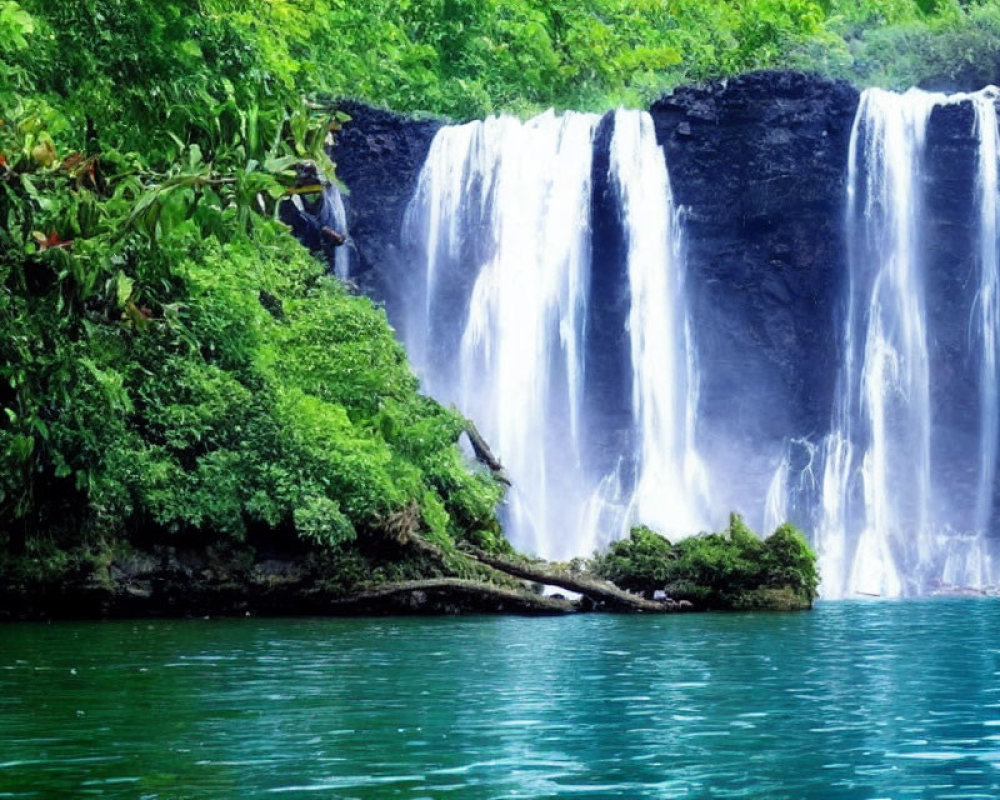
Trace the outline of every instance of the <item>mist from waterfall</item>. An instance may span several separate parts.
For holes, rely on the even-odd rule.
[[[683,268],[665,158],[647,113],[621,110],[614,114],[607,175],[600,177],[612,190],[624,245],[630,309],[620,337],[628,342],[632,419],[614,447],[596,440],[603,409],[585,401],[592,269],[620,266],[593,263],[594,147],[600,116],[548,112],[526,122],[507,116],[442,128],[435,137],[407,213],[403,240],[423,258],[421,300],[412,304],[402,334],[427,391],[473,418],[507,470],[512,483],[504,513],[507,535],[517,547],[551,559],[587,555],[640,520],[669,533],[693,533],[704,523],[705,473],[694,444],[697,373],[684,299]]]

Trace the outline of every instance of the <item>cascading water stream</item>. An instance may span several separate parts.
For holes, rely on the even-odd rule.
[[[975,525],[977,530],[986,530],[992,515],[1000,420],[1000,399],[998,395],[998,350],[1000,343],[1000,227],[998,203],[1000,188],[998,161],[1000,157],[1000,133],[997,120],[995,91],[986,90],[971,97],[975,114],[977,135],[979,143],[977,185],[980,215],[979,265],[979,291],[977,299],[974,330],[978,333],[981,351],[980,394],[980,469],[976,500]]]
[[[406,340],[427,390],[474,418],[504,463],[513,483],[508,506],[509,533],[519,546],[548,556],[563,555],[551,530],[574,523],[573,516],[551,502],[557,495],[577,497],[588,481],[581,462],[582,339],[584,335],[586,288],[589,265],[589,204],[593,139],[599,116],[575,114],[558,117],[550,112],[525,123],[508,116],[441,129],[434,140],[407,215],[407,239],[425,253],[425,283],[421,317],[406,326]],[[461,297],[447,294],[458,282],[469,287]]]
[[[983,535],[990,519],[997,454],[997,335],[1000,318],[997,305],[997,126],[992,93],[948,96],[912,90],[901,95],[874,89],[864,92],[851,135],[846,226],[849,249],[849,269],[841,364],[831,432],[824,443],[824,467],[816,536],[825,597],[860,595],[895,596],[920,593],[940,582],[969,587],[986,585],[990,570]],[[936,468],[931,457],[935,415],[930,390],[932,380],[925,292],[925,242],[922,221],[927,131],[932,112],[941,105],[972,101],[979,141],[977,200],[980,211],[980,292],[969,328],[981,344],[979,481],[975,532],[958,535],[939,509],[939,500],[947,496],[955,479],[944,467]]]
[[[927,123],[938,98],[921,93],[901,96],[873,89],[863,95],[852,133],[849,158],[847,225],[850,270],[843,363],[833,432],[828,442],[824,486],[837,494],[823,501],[830,513],[820,523],[817,540],[825,582],[833,592],[840,585],[856,593],[896,596],[904,591],[900,563],[926,558],[927,505],[930,482],[930,412],[927,343],[918,238],[920,170]],[[839,543],[831,547],[830,541],[855,523],[858,527],[852,553],[842,553]],[[858,504],[852,483],[860,479],[862,500]]]
[[[596,466],[594,434],[602,410],[584,402],[587,376],[588,308],[592,268],[594,140],[602,118],[592,115],[547,113],[524,123],[508,116],[441,129],[434,139],[407,214],[404,240],[424,257],[423,301],[413,304],[402,333],[427,390],[473,418],[502,461],[512,481],[505,517],[508,535],[517,546],[552,559],[586,554],[640,520],[673,534],[695,533],[704,522],[705,474],[694,445],[697,377],[684,301],[682,264],[677,247],[676,219],[664,157],[647,113],[621,110],[614,115],[607,180],[615,195],[623,238],[631,306],[627,322],[632,386],[632,430],[611,471]]]
[[[629,324],[632,376],[632,408],[638,431],[638,468],[629,521],[640,521],[669,536],[686,536],[704,529],[708,522],[708,484],[704,465],[695,445],[698,379],[690,327],[684,299],[684,276],[679,225],[670,189],[665,157],[656,140],[652,121],[648,114],[617,112],[611,146],[611,172],[617,191],[627,234],[627,263],[631,299]]]
[[[282,207],[282,219],[293,227],[311,249],[325,253],[337,278],[346,279],[351,276],[351,251],[353,246],[348,229],[347,213],[343,195],[336,183],[327,184],[317,199],[306,200],[302,194],[294,194],[289,202]]]
[[[457,387],[460,407],[481,423],[508,469],[513,482],[508,521],[515,541],[549,557],[572,555],[565,528],[574,525],[573,508],[590,480],[583,463],[582,414],[583,342],[586,320],[586,293],[589,265],[589,203],[592,144],[597,117],[571,114],[558,118],[551,114],[523,125],[512,119],[493,120],[498,136],[486,144],[487,159],[497,165],[489,185],[489,236],[493,252],[478,273],[461,342]]]

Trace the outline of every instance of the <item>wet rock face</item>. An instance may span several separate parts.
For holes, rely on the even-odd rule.
[[[973,108],[970,103],[938,106],[931,115],[927,130],[927,148],[921,177],[922,203],[921,254],[923,258],[924,298],[930,361],[930,397],[934,420],[931,457],[934,464],[947,465],[951,476],[948,494],[959,507],[949,512],[953,519],[967,518],[963,511],[975,507],[979,464],[980,431],[979,380],[979,307],[977,303],[980,276],[979,255],[979,210],[977,200],[978,139]]]
[[[400,247],[400,235],[406,210],[434,135],[443,123],[435,120],[419,120],[353,103],[340,106],[351,118],[337,134],[333,157],[337,164],[337,175],[350,192],[345,201],[348,214],[348,225],[354,248],[355,260],[351,277],[366,295],[385,303],[391,320],[399,317],[396,312],[401,293],[396,290],[400,281],[406,281],[412,271]]]
[[[841,326],[837,319],[846,266],[843,226],[850,133],[860,94],[848,84],[796,73],[762,72],[698,88],[682,88],[659,100],[651,109],[659,141],[666,150],[675,202],[683,208],[689,298],[702,372],[701,408],[713,430],[720,430],[713,418],[729,423],[727,437],[757,443],[778,440],[790,430],[807,433],[823,429],[831,411]]]
[[[595,135],[592,169],[591,224],[591,278],[587,301],[588,331],[586,342],[585,400],[587,417],[603,421],[589,437],[593,451],[590,460],[600,474],[609,474],[615,467],[620,453],[633,451],[636,446],[632,421],[632,392],[628,322],[631,302],[627,266],[628,241],[626,228],[619,214],[617,193],[610,175],[610,150],[614,127],[614,114],[608,113],[602,118]]]

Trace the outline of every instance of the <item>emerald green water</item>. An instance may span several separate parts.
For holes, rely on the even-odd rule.
[[[582,616],[562,619],[483,618],[362,620],[245,620],[0,626],[0,798],[299,798],[658,798],[858,798],[998,798],[1000,788],[1000,600],[943,600],[907,603],[828,603],[805,615]]]

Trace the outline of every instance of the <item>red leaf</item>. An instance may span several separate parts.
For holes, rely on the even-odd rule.
[[[40,251],[55,248],[67,248],[72,246],[74,240],[61,240],[57,232],[53,231],[47,236],[37,231],[33,233],[33,237]]]

